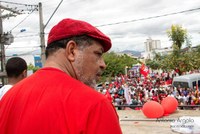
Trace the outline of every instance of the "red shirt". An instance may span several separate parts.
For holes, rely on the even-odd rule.
[[[153,101],[160,102],[158,100],[158,96],[157,95],[153,95],[152,98]]]
[[[72,78],[65,73],[57,69],[51,68],[44,68],[39,70],[31,76],[27,78],[20,82],[11,89],[2,99],[0,103],[0,134],[122,134],[119,124],[118,118],[116,112],[114,108],[107,98],[102,95],[93,89]]]

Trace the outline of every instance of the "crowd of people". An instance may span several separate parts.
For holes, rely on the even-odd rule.
[[[172,82],[174,77],[179,75],[174,71],[172,72],[164,72],[160,73],[156,72],[151,73],[148,77],[143,77],[143,75],[139,75],[135,76],[130,73],[130,74],[126,76],[122,75],[116,76],[109,84],[105,84],[100,88],[98,88],[98,91],[105,95],[109,98],[110,96],[110,99],[115,106],[126,105],[136,105],[141,106],[146,102],[150,100],[156,101],[160,103],[165,97],[170,96],[175,97],[180,105],[199,105],[200,103],[200,94],[196,88],[186,88],[176,87],[172,86]],[[192,72],[187,72],[190,73],[197,73],[200,71],[194,71]],[[140,107],[134,107],[132,108],[138,109],[142,108]],[[186,109],[189,107],[183,107],[180,109]],[[118,109],[123,109],[123,107],[118,107]]]

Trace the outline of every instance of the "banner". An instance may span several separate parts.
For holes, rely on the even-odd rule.
[[[128,86],[127,86],[125,83],[123,87],[124,91],[124,97],[126,100],[126,102],[129,106],[132,102],[131,101],[131,96],[130,95]]]

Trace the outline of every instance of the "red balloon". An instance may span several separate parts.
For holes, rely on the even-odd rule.
[[[164,112],[164,110],[162,106],[158,102],[154,101],[149,101],[147,102],[143,105],[143,106],[142,110],[144,115],[149,118],[159,118],[163,116]]]
[[[177,108],[178,106],[178,102],[176,98],[169,96],[165,98],[164,98],[161,103],[161,105],[162,105],[164,109],[164,113],[165,115],[173,113]]]

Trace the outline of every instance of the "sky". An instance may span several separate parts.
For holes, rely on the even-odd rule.
[[[45,28],[45,37],[46,43],[48,34],[51,28],[64,18],[71,18],[85,21],[95,26],[111,38],[112,44],[111,51],[119,52],[120,51],[127,50],[144,51],[144,43],[148,38],[161,41],[161,48],[170,47],[172,43],[165,32],[173,25],[180,25],[187,30],[189,38],[191,38],[192,46],[200,45],[200,9],[191,12],[179,13],[179,12],[193,9],[200,8],[200,0],[123,0],[125,1],[119,0],[64,0]],[[27,6],[21,5],[21,4],[36,5],[40,2],[42,3],[43,15],[43,21],[45,25],[61,0],[40,0],[42,1],[34,0],[7,0],[1,2],[2,5],[10,8],[14,8],[18,10],[24,10],[24,14],[19,15],[5,19],[3,19],[3,31],[7,33],[11,31],[14,37],[14,42],[10,45],[5,47],[7,55],[12,54],[28,54],[40,50],[40,38],[39,33],[40,29],[39,24],[39,11],[34,11],[31,13],[27,11]],[[23,29],[27,30],[23,32],[19,32]],[[11,4],[12,2],[17,3],[21,3],[19,4]],[[163,16],[167,14],[174,14],[172,15]],[[5,10],[2,14],[6,14]],[[5,3],[10,1],[11,3]]]

